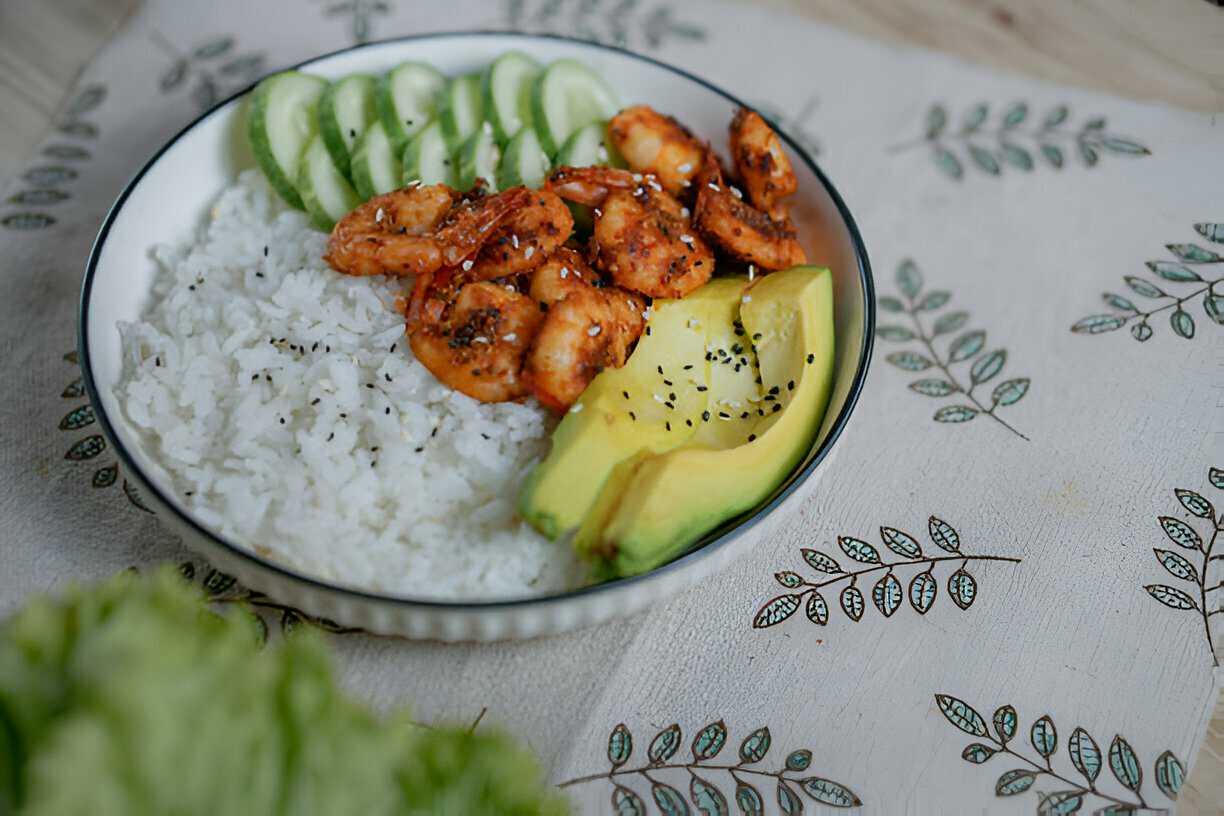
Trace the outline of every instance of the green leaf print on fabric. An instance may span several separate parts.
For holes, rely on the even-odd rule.
[[[757,728],[742,739],[735,758],[719,760],[729,737],[729,729],[721,719],[699,730],[691,743],[689,755],[682,754],[683,732],[677,723],[655,733],[640,764],[633,764],[633,737],[623,722],[614,727],[607,741],[608,770],[564,781],[557,787],[564,788],[603,781],[613,784],[610,798],[614,814],[647,814],[646,802],[652,800],[661,813],[688,814],[694,812],[689,803],[701,814],[730,814],[732,801],[742,814],[765,814],[767,798],[760,791],[774,787],[774,798],[783,813],[803,812],[803,794],[816,803],[837,808],[859,807],[862,803],[854,792],[844,784],[819,776],[807,776],[813,761],[812,752],[804,748],[789,752],[776,770],[768,766],[773,741],[767,727]],[[642,794],[648,784],[649,795]],[[680,792],[687,787],[688,797]]]
[[[893,146],[892,152],[926,146],[931,152],[935,165],[948,177],[960,181],[969,167],[991,176],[1000,176],[1007,167],[1027,173],[1043,164],[1056,170],[1064,168],[1068,151],[1079,157],[1085,167],[1095,166],[1103,153],[1124,156],[1150,155],[1150,151],[1138,142],[1107,131],[1105,118],[1089,120],[1078,128],[1068,127],[1069,112],[1067,106],[1057,106],[1040,117],[1032,116],[1028,105],[1022,102],[1011,105],[996,115],[987,103],[977,103],[956,120],[941,104],[932,105],[925,116],[925,136]]]
[[[1152,318],[1168,310],[1169,328],[1178,336],[1185,339],[1193,339],[1200,321],[1217,326],[1224,325],[1224,257],[1218,252],[1195,243],[1166,244],[1167,249],[1178,261],[1152,260],[1145,264],[1152,273],[1164,283],[1160,285],[1132,274],[1122,278],[1131,291],[1146,300],[1137,303],[1127,297],[1107,292],[1102,295],[1104,300],[1115,312],[1083,318],[1071,326],[1072,333],[1095,334],[1117,330],[1131,324],[1131,336],[1143,343],[1153,335]],[[1198,223],[1193,227],[1201,236],[1214,243],[1224,243],[1224,223]],[[1201,315],[1195,301],[1201,296]]]
[[[948,304],[952,296],[947,291],[937,290],[923,294],[924,277],[913,260],[903,260],[895,273],[895,281],[903,298],[885,296],[880,298],[880,306],[885,312],[908,315],[910,325],[884,324],[877,328],[876,337],[893,342],[918,342],[918,349],[893,352],[885,355],[885,360],[900,369],[911,372],[927,372],[926,376],[908,383],[909,390],[924,396],[936,398],[952,397],[953,402],[937,409],[932,418],[939,423],[962,424],[983,416],[991,418],[1021,438],[1028,439],[997,414],[999,409],[1016,403],[1027,394],[1031,383],[1028,377],[998,381],[1008,357],[1007,349],[988,348],[986,331],[980,330],[961,331],[969,321],[969,313],[962,311],[943,312],[927,325],[927,313],[934,315]],[[975,395],[979,388],[990,388],[989,400]],[[950,337],[942,354],[937,346],[945,335]],[[962,364],[968,364],[967,374],[954,372],[954,366],[963,368]]]
[[[1106,806],[1100,811],[1126,812],[1149,807],[1142,793],[1143,767],[1134,749],[1121,735],[1115,735],[1106,754],[1087,730],[1076,727],[1066,742],[1066,751],[1075,773],[1056,768],[1060,735],[1050,715],[1041,716],[1029,729],[1032,757],[1022,748],[1008,744],[1016,734],[1018,722],[1013,706],[1001,706],[991,718],[1000,737],[996,740],[986,729],[984,717],[968,703],[951,695],[935,694],[936,704],[941,714],[955,727],[986,742],[975,742],[963,749],[962,758],[973,764],[981,765],[1001,755],[1022,765],[1004,770],[995,780],[995,795],[1001,797],[1017,796],[1031,789],[1039,794],[1036,812],[1039,816],[1077,813],[1086,802],[1094,799]],[[1153,771],[1160,792],[1170,799],[1175,799],[1184,781],[1185,767],[1170,751],[1166,751],[1154,762]],[[1108,767],[1116,781],[1126,790],[1134,794],[1134,799],[1116,796],[1098,787],[1098,777],[1104,767]]]
[[[884,546],[903,560],[883,561],[877,548],[860,539],[844,536],[838,537],[838,544],[844,554],[864,567],[844,570],[835,558],[818,550],[802,548],[800,552],[805,563],[821,574],[810,581],[792,571],[778,572],[774,578],[786,588],[799,591],[777,596],[766,602],[753,618],[753,628],[770,628],[790,618],[806,603],[807,620],[821,626],[827,625],[829,604],[824,594],[841,582],[848,581],[838,599],[842,611],[853,623],[862,619],[866,601],[857,585],[861,577],[884,571],[884,575],[871,585],[871,603],[887,619],[908,601],[914,611],[924,615],[931,609],[939,595],[939,581],[935,575],[935,568],[946,563],[959,565],[948,577],[947,590],[954,603],[962,610],[968,609],[977,597],[978,584],[967,570],[970,562],[993,561],[1020,563],[1021,559],[1001,556],[964,554],[960,551],[961,537],[949,523],[933,516],[928,521],[928,536],[939,549],[935,555],[926,555],[916,537],[892,527],[880,526],[880,535]],[[904,585],[895,573],[919,566]]]

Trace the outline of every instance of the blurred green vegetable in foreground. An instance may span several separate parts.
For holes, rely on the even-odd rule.
[[[562,814],[567,804],[545,787],[533,755],[504,734],[490,731],[410,726],[404,711],[382,721],[337,689],[328,652],[320,633],[303,629],[262,649],[252,617],[237,611],[224,618],[206,609],[202,593],[169,566],[148,577],[126,572],[94,588],[72,588],[61,601],[37,597],[0,627],[0,814],[121,816],[219,814],[389,814],[515,814]]]

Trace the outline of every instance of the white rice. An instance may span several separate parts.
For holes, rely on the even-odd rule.
[[[327,235],[311,228],[305,215],[284,207],[256,171],[249,171],[221,195],[199,242],[189,247],[158,247],[153,252],[162,269],[144,323],[121,325],[125,359],[117,396],[151,456],[165,467],[166,483],[197,520],[231,542],[297,570],[328,581],[394,595],[434,599],[500,598],[544,594],[581,585],[585,570],[567,546],[546,540],[523,522],[516,509],[517,494],[526,474],[545,452],[553,421],[538,404],[482,404],[442,385],[412,357],[401,316],[392,306],[403,293],[400,282],[338,275],[323,260]]]

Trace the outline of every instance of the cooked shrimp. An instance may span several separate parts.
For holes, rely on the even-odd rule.
[[[682,297],[707,282],[714,269],[713,253],[693,228],[687,209],[648,176],[637,182],[631,172],[601,168],[562,168],[550,178],[549,184],[560,196],[596,207],[591,249],[592,257],[617,286],[652,297]]]
[[[486,282],[465,284],[439,320],[422,320],[410,333],[411,348],[418,360],[445,385],[483,402],[499,402],[517,399],[527,394],[527,388],[520,376],[525,355],[541,323],[542,315],[533,300],[502,285]]]
[[[724,185],[717,160],[710,151],[697,178],[698,188],[694,219],[699,229],[733,256],[766,270],[779,270],[806,263],[806,256],[789,222],[776,222],[767,215],[736,196]]]
[[[758,114],[748,108],[740,108],[730,126],[730,151],[736,172],[752,205],[757,209],[768,214],[774,221],[783,222],[786,218],[786,212],[779,204],[780,199],[795,193],[798,188],[797,178],[775,132]]]
[[[567,247],[562,247],[553,252],[532,274],[529,293],[533,300],[539,304],[542,311],[546,311],[555,303],[576,290],[590,287],[595,281],[600,280],[598,273],[593,270],[578,251]]]
[[[443,185],[413,185],[404,189],[378,196],[361,205],[338,222],[331,234],[325,259],[337,271],[354,275],[391,274],[430,274],[447,265],[457,265],[477,252],[501,220],[530,201],[526,188],[518,187],[497,195],[463,201],[460,194]]]
[[[576,284],[561,298],[550,305],[525,360],[522,377],[531,393],[544,405],[557,411],[564,411],[571,406],[601,370],[623,366],[630,348],[644,329],[644,300],[617,287],[598,288],[587,284]]]
[[[548,254],[565,242],[573,231],[574,224],[571,212],[559,196],[548,190],[532,191],[528,202],[501,222],[483,246],[473,265],[463,276],[467,280],[489,280],[525,272],[538,266]]]
[[[672,118],[661,114],[646,105],[622,110],[607,123],[608,140],[624,158],[633,172],[654,174],[666,191],[673,195],[679,195],[683,189],[689,187],[700,166],[704,156],[704,146],[685,128]]]

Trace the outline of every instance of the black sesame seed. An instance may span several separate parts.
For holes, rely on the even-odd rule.
[[[311,406],[316,405],[321,401],[321,400],[322,399],[317,397],[310,401]]]
[[[311,350],[312,352],[317,351],[319,345],[320,344],[316,341],[312,346]]]
[[[780,390],[779,386],[775,385],[769,389],[768,393],[772,395],[777,395]]]
[[[692,427],[693,424],[691,419],[686,419],[685,422],[688,427]]]
[[[703,392],[709,389],[708,388],[708,387],[704,385],[698,385],[697,387],[697,391],[699,392]]]
[[[623,396],[626,400],[629,399],[629,395],[627,391],[622,391]]]
[[[726,419],[730,419],[730,415],[726,412],[724,412],[720,411],[718,415],[721,418]]]
[[[710,413],[707,409],[706,411],[703,411],[702,417],[703,421],[708,421],[710,417]]]
[[[438,427],[434,427],[431,431],[431,435],[430,433],[431,438],[435,437],[438,431]]]
[[[331,349],[329,345],[326,345],[325,347],[325,351],[328,353],[332,352],[331,351]]]
[[[372,383],[367,383],[366,386],[369,389],[374,389],[375,385]]]
[[[265,245],[263,248],[263,254],[266,258],[267,257],[269,253],[269,247]]]
[[[758,332],[757,332],[752,335],[752,339],[755,341],[756,340],[760,340],[762,337],[762,333]]]
[[[423,446],[419,446],[414,449],[414,452],[418,453],[423,452],[424,448]]]
[[[669,400],[674,401],[677,399],[676,395],[674,392],[670,392],[669,395]],[[670,383],[667,384],[670,385]]]
[[[744,411],[741,415],[740,419],[745,419],[749,417],[749,413],[748,411]]]
[[[339,417],[343,419],[347,418],[347,413],[341,413],[340,412]]]
[[[813,353],[809,353],[806,359],[808,364],[810,364],[814,362],[814,355]]]
[[[372,446],[370,449],[371,452],[376,452],[379,450],[379,446]]]
[[[670,432],[671,430],[671,426],[669,421],[664,423],[666,424],[665,425],[666,431]]]
[[[657,372],[661,375],[663,374],[663,370],[661,366],[662,365],[657,365]]]
[[[757,411],[758,415],[764,417],[765,413],[763,409],[758,409]]]
[[[387,382],[393,382],[392,378],[389,373],[384,372],[384,377]]]
[[[759,374],[755,379],[755,383],[759,385],[763,384],[762,383],[762,380]]]
[[[776,403],[773,406],[772,411],[775,412],[779,411],[782,407],[780,404]]]
[[[651,327],[647,325],[645,332],[646,335],[649,336],[651,335]]]
[[[772,394],[767,394],[763,396],[763,400],[768,401],[776,401],[776,397]]]
[[[630,411],[628,415],[629,415],[630,419],[635,421],[636,417],[634,412]]]
[[[673,386],[673,382],[667,379],[664,379],[663,382],[666,386]]]
[[[682,368],[685,370],[690,370],[694,367],[693,364],[687,364]]]
[[[488,440],[491,438],[485,433],[481,431],[480,435],[483,439]]]
[[[397,343],[393,343],[389,349],[389,353],[395,353],[398,344]]]
[[[737,363],[734,367],[734,371],[737,373],[741,370],[742,364]]]
[[[334,437],[334,432],[330,432],[328,436],[326,441],[331,441]]]
[[[259,375],[258,373],[253,373],[250,380],[254,381],[258,379]]]
[[[190,291],[194,291],[196,290],[196,286],[193,284],[188,287]]]
[[[261,272],[257,271],[256,273],[255,271],[255,276],[259,278],[264,278],[265,276],[263,272]]]
[[[285,418],[281,417],[279,419],[279,423],[283,425],[286,421]]]
[[[674,410],[674,405],[673,403],[669,401],[665,401],[663,404],[669,409]]]
[[[272,382],[272,378],[270,374],[265,374],[265,380],[270,383]]]
[[[755,440],[756,439],[756,435],[751,433],[748,437],[748,441],[751,442]]]
[[[793,391],[795,386],[794,380],[789,380],[787,386],[788,391]]]

